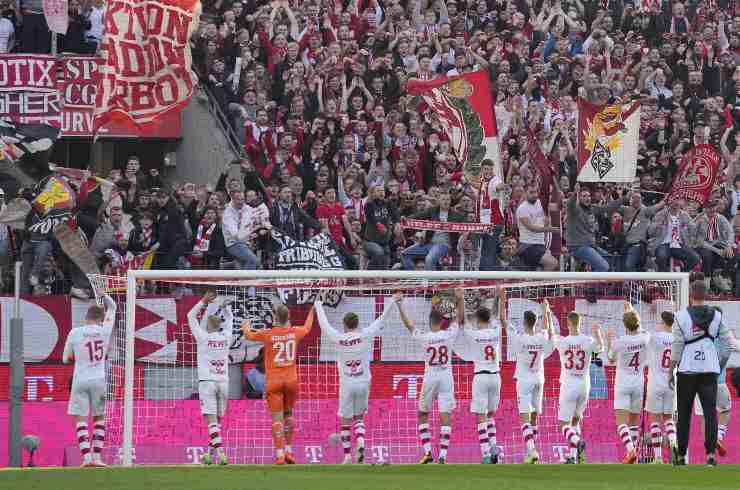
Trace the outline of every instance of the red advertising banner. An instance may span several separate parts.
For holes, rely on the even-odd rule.
[[[94,56],[65,56],[58,59],[48,55],[0,55],[0,119],[29,124],[42,123],[61,128],[61,137],[91,137],[93,133],[93,115],[102,59]],[[171,111],[163,116],[157,125],[141,137],[171,139],[181,137],[181,116],[179,111]],[[126,124],[111,122],[100,128],[99,135],[103,137],[128,138],[140,137],[135,129]]]

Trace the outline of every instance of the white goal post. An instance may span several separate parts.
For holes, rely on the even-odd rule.
[[[667,284],[671,292],[669,300],[677,310],[688,305],[689,293],[689,273],[655,273],[647,272],[625,273],[562,272],[482,271],[329,271],[307,270],[280,271],[270,270],[245,271],[239,270],[129,270],[126,277],[90,276],[97,295],[112,292],[122,296],[125,285],[125,321],[118,325],[125,327],[125,355],[123,359],[122,426],[118,462],[124,466],[134,465],[133,440],[135,417],[134,411],[135,381],[135,332],[138,294],[136,288],[145,282],[159,282],[194,288],[211,286],[238,287],[245,289],[285,287],[327,289],[342,289],[348,291],[360,291],[364,288],[387,291],[423,288],[429,292],[438,288],[450,290],[459,287],[474,289],[482,289],[500,286],[522,290],[522,298],[528,293],[540,298],[534,291],[540,286],[560,290],[578,286],[580,292],[599,287],[599,283],[646,284],[650,283]],[[644,286],[632,288],[643,292]],[[632,292],[622,298],[630,300]],[[326,417],[334,417],[331,412]]]

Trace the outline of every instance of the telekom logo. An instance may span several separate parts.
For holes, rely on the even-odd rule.
[[[423,379],[423,375],[417,374],[402,374],[398,375],[393,375],[393,390],[394,392],[393,399],[418,399],[418,389],[421,379]],[[394,394],[403,389],[404,383],[406,387],[405,394]]]

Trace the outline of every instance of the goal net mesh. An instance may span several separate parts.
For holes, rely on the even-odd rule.
[[[288,280],[278,277],[256,280],[214,279],[193,281],[138,281],[133,321],[126,322],[126,278],[91,276],[97,295],[110,294],[119,304],[119,314],[108,354],[107,370],[106,449],[103,456],[109,464],[120,464],[124,439],[124,417],[126,326],[133,325],[134,346],[132,450],[133,464],[165,464],[198,463],[208,444],[207,428],[200,413],[195,343],[187,324],[187,315],[207,288],[215,288],[221,297],[233,299],[234,335],[230,356],[230,398],[222,428],[223,445],[232,464],[272,463],[273,455],[270,414],[260,392],[247,381],[261,347],[244,339],[238,327],[248,318],[256,329],[271,327],[273,302],[282,301],[290,307],[292,323],[301,325],[318,294],[326,291],[325,308],[330,322],[339,329],[346,312],[357,313],[361,328],[379,317],[392,294],[401,290],[405,296],[404,304],[418,328],[428,329],[428,315],[433,307],[450,317],[454,311],[454,288],[464,288],[468,316],[480,305],[496,310],[495,288],[506,288],[509,327],[521,332],[523,312],[531,310],[541,317],[541,302],[547,298],[553,311],[555,331],[565,334],[567,312],[576,311],[582,314],[586,333],[594,322],[600,324],[605,334],[611,328],[619,335],[625,332],[621,320],[624,300],[630,301],[641,316],[643,328],[652,331],[662,311],[674,311],[679,304],[679,280],[586,281],[570,279],[565,272],[556,280],[530,281],[525,274],[505,280],[339,279]],[[366,418],[366,463],[415,463],[421,455],[417,426],[418,401],[424,369],[422,350],[405,329],[394,308],[374,344],[370,401]],[[299,463],[340,463],[343,455],[334,435],[339,433],[336,349],[317,324],[297,349],[300,392],[294,412],[295,427],[294,452]],[[615,462],[623,454],[617,440],[613,406],[614,371],[603,352],[591,368],[591,393],[581,429],[588,445],[587,462]],[[521,462],[526,454],[517,407],[513,357],[509,351],[509,332],[503,329],[501,351],[501,402],[495,416],[500,462]],[[456,400],[448,462],[480,462],[476,422],[469,410],[473,373],[472,364],[453,357]],[[546,378],[543,409],[538,422],[537,447],[543,463],[559,463],[565,457],[568,445],[559,432],[557,409],[560,365],[556,352],[545,361]],[[433,443],[436,449],[439,433],[439,420],[436,408],[430,415]],[[649,435],[649,423],[645,421],[641,433]],[[649,458],[647,445],[642,443],[642,453]]]

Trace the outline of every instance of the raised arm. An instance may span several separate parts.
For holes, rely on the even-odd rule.
[[[458,325],[462,328],[465,322],[465,302],[464,291],[462,288],[458,288],[455,290],[456,302],[456,307],[457,321]]]
[[[312,307],[307,316],[304,325],[301,327],[296,328],[298,334],[300,338],[305,337],[310,332],[313,327],[315,320],[316,312],[314,307]]]
[[[601,353],[604,349],[604,341],[602,335],[601,330],[599,325],[595,323],[592,327],[591,332],[592,330],[592,337],[595,339],[597,348],[594,353]]]
[[[223,301],[221,306],[221,310],[224,316],[224,320],[222,324],[222,330],[224,334],[228,337],[233,336],[233,332],[234,316],[233,311],[231,307],[231,299],[227,299]]]
[[[616,358],[616,353],[614,350],[614,343],[616,335],[613,329],[610,328],[607,334],[607,342],[606,346],[607,352],[607,356],[610,362],[614,362]]]
[[[508,324],[507,301],[507,296],[506,291],[504,287],[500,287],[498,293],[498,298],[499,320],[501,323],[502,327],[506,327]]]
[[[201,309],[216,299],[216,291],[209,290],[204,295],[200,301],[196,303],[187,315],[188,325],[193,336],[197,341],[206,337],[206,332],[201,323],[198,321],[197,316]]]
[[[412,322],[407,315],[402,303],[403,297],[401,294],[399,299],[396,303],[402,321],[404,325],[408,330],[412,335],[415,329],[415,325]]]
[[[553,336],[552,328],[551,315],[551,311],[549,303],[546,299],[543,302],[543,321],[544,331],[545,337],[549,340],[551,340]]]
[[[376,336],[385,325],[386,320],[387,316],[391,310],[393,304],[397,304],[401,301],[402,297],[401,293],[397,293],[392,296],[391,302],[387,303],[381,316],[373,322],[365,329],[363,331],[364,336],[368,337],[372,337]]]
[[[112,331],[116,318],[117,306],[114,300],[107,294],[103,297],[103,301],[105,309],[105,314],[103,322],[103,328],[108,332]]]
[[[341,334],[337,329],[333,327],[329,321],[324,310],[322,301],[320,300],[314,303],[314,306],[319,325],[323,333],[325,333],[333,342],[337,342]]]

